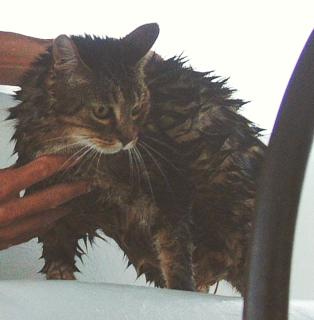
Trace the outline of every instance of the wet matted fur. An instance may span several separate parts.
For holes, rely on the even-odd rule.
[[[45,54],[38,57],[29,73],[23,78],[22,89],[16,97],[23,102],[10,110],[10,118],[16,121],[15,141],[19,167],[41,154],[65,154],[81,159],[76,166],[29,189],[28,193],[56,183],[84,179],[93,180],[95,190],[62,206],[70,213],[58,222],[55,227],[42,236],[44,265],[42,272],[46,273],[48,279],[75,279],[75,256],[81,257],[84,252],[78,245],[78,239],[92,240],[100,229],[117,242],[139,274],[144,274],[147,280],[160,287],[206,292],[210,286],[223,279],[229,281],[239,292],[244,293],[247,262],[247,252],[255,203],[256,186],[265,147],[258,138],[260,130],[237,112],[245,102],[232,98],[233,91],[226,86],[226,81],[216,77],[210,72],[198,72],[187,66],[181,56],[165,60],[150,50],[160,31],[156,24],[149,24],[140,27],[122,39],[102,38],[91,36],[59,36]]]

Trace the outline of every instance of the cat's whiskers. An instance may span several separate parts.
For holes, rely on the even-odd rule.
[[[90,159],[90,163],[88,167],[88,172],[95,161],[96,161],[98,153],[100,153],[96,150],[98,149],[93,149],[94,153],[93,151]]]
[[[82,136],[78,136],[77,138],[83,140],[79,140],[71,144],[67,144],[65,145],[61,148],[57,150],[57,152],[65,150],[72,146],[76,145],[81,146],[81,148],[75,152],[75,153],[71,155],[63,165],[63,166],[69,164],[70,161],[74,160],[75,156],[80,153],[84,148],[85,150],[86,144],[83,143],[84,141]]]
[[[87,150],[75,160],[79,163],[79,165],[77,169],[74,174],[76,175],[77,173],[82,171],[81,169],[85,164],[88,159],[88,156],[87,156],[90,152],[96,150],[90,145],[85,145],[85,150],[87,147]]]
[[[65,150],[69,149],[70,147],[77,146],[81,146],[81,143],[79,142],[75,142],[75,143],[64,145],[63,145],[58,148],[58,145],[53,147],[55,148],[51,150],[54,152],[52,153],[58,153]]]
[[[82,135],[74,137],[76,138],[74,141],[73,137],[74,138],[72,135],[68,135],[68,136],[57,137],[49,139],[43,140],[36,144],[44,145],[45,144],[51,144],[51,142],[56,142],[57,145],[59,141],[60,142],[62,143],[59,143],[65,146],[65,147],[68,146],[72,145],[72,143],[67,143],[73,141],[76,143],[80,141],[76,141],[75,140],[77,140],[77,138],[82,139],[84,139],[88,137],[86,136],[82,136]]]
[[[80,140],[72,143],[64,143],[59,146],[58,142],[57,144],[52,146],[53,148],[53,152],[56,153],[69,149],[69,148],[77,145],[81,145],[82,147],[82,143]],[[73,136],[66,136],[64,137],[57,137],[50,139],[46,139],[48,140],[41,141],[41,144],[46,144],[47,142],[49,147],[49,142],[55,141],[59,141],[66,142],[63,140],[70,138],[73,140]],[[77,139],[83,139],[86,137],[81,135],[75,137],[77,141]],[[47,146],[44,147],[47,149]],[[67,164],[66,162],[65,164]]]
[[[133,179],[134,181],[133,176],[133,162],[132,155],[130,150],[126,150],[128,151],[129,167],[130,168],[129,177],[129,182],[131,185],[132,190],[133,188],[133,181],[134,183]]]
[[[173,152],[177,154],[180,154],[179,151],[172,146],[167,143],[156,138],[151,136],[146,135],[145,134],[144,139],[146,138],[155,142],[156,143],[160,144],[160,145],[165,147],[172,151]]]
[[[70,164],[72,160],[76,160],[74,161],[76,162],[80,161],[75,157],[85,150],[88,146],[84,145],[69,158],[64,162],[60,169],[61,170],[65,169],[62,175],[60,176],[63,177],[65,173],[69,170],[69,166],[67,169],[66,167]]]
[[[83,147],[82,147],[73,155],[64,162],[59,169],[60,173],[62,171],[64,171],[61,177],[71,168],[67,166],[70,165],[71,160],[75,157],[75,155],[82,151]],[[56,150],[54,150],[54,153],[57,153],[66,149],[70,146],[76,145],[80,145],[81,144],[77,142],[70,145],[63,146],[60,148]]]
[[[141,186],[141,181],[140,170],[138,162],[138,159],[133,148],[131,149],[130,150],[131,154],[133,158],[136,168],[137,176],[137,183],[139,189]]]
[[[135,148],[130,149],[133,151],[134,158],[137,168],[138,184],[139,188],[141,188],[141,183],[143,175],[142,174],[142,165],[141,160],[138,155],[138,154],[135,149]]]
[[[141,139],[142,144],[146,146],[146,147],[157,155],[164,160],[176,170],[177,172],[182,173],[182,171],[177,167],[167,158],[161,153],[154,148],[150,145],[147,143],[146,143],[142,140]]]
[[[101,159],[102,155],[102,153],[100,152],[98,152],[98,157],[97,161],[96,170],[99,171],[99,163]]]
[[[143,148],[143,150],[147,153],[154,163],[156,167],[157,167],[166,183],[171,192],[174,194],[174,192],[172,186],[171,186],[169,181],[166,175],[162,169],[161,165],[158,161],[148,149],[145,145],[141,144],[143,143],[138,142],[138,145]]]
[[[91,155],[91,163],[88,168],[88,172],[94,161],[95,163],[97,159],[96,169],[96,171],[99,171],[99,163],[101,159],[102,155],[106,154],[103,150],[98,147],[97,146],[97,145],[87,137],[87,139],[84,139],[84,144],[88,145],[92,149],[94,150]],[[98,158],[97,157],[97,155],[99,155]]]
[[[67,136],[56,137],[49,139],[45,139],[47,140],[40,141],[40,143],[46,143],[54,141],[58,141],[67,140],[65,139],[73,140],[74,136],[73,135],[69,135]],[[83,139],[87,137],[85,136],[79,135],[81,136],[75,136],[75,138],[83,138]]]
[[[155,202],[155,198],[151,182],[150,176],[143,158],[140,152],[136,146],[132,149],[134,149],[136,155],[137,155],[139,162],[139,163],[142,167],[144,176],[150,190],[153,199]]]

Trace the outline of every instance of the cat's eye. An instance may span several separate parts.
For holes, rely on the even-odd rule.
[[[138,116],[141,110],[141,106],[139,105],[135,105],[132,109],[132,110],[131,112],[133,117],[134,117]]]
[[[100,119],[105,119],[109,117],[110,113],[110,111],[108,107],[104,105],[98,105],[93,108],[93,112],[95,116],[96,117]]]

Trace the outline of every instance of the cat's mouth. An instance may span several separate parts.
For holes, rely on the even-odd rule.
[[[134,148],[135,147],[138,140],[138,137],[137,137],[125,145],[122,149],[125,150],[130,150]]]
[[[97,139],[91,139],[94,145],[95,149],[105,154],[112,154],[117,153],[121,151],[127,151],[131,150],[135,147],[138,140],[137,136],[136,138],[125,144],[118,140],[116,142],[112,143],[104,143],[104,141]]]
[[[105,154],[113,154],[117,153],[122,150],[123,150],[123,144],[119,141],[112,141],[108,142],[97,138],[90,138],[92,139],[87,139],[81,144],[88,146],[89,146],[100,153]]]

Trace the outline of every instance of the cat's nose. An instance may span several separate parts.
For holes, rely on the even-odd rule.
[[[135,146],[138,139],[139,138],[135,138],[135,139],[131,141],[124,145],[123,150],[129,150],[133,148]]]
[[[138,129],[134,127],[128,127],[126,128],[120,129],[117,133],[117,137],[120,141],[125,147],[131,143],[134,142],[134,144],[136,143],[138,134]]]
[[[125,146],[134,140],[135,140],[136,137],[132,135],[118,135],[118,138],[123,145],[124,146]]]

